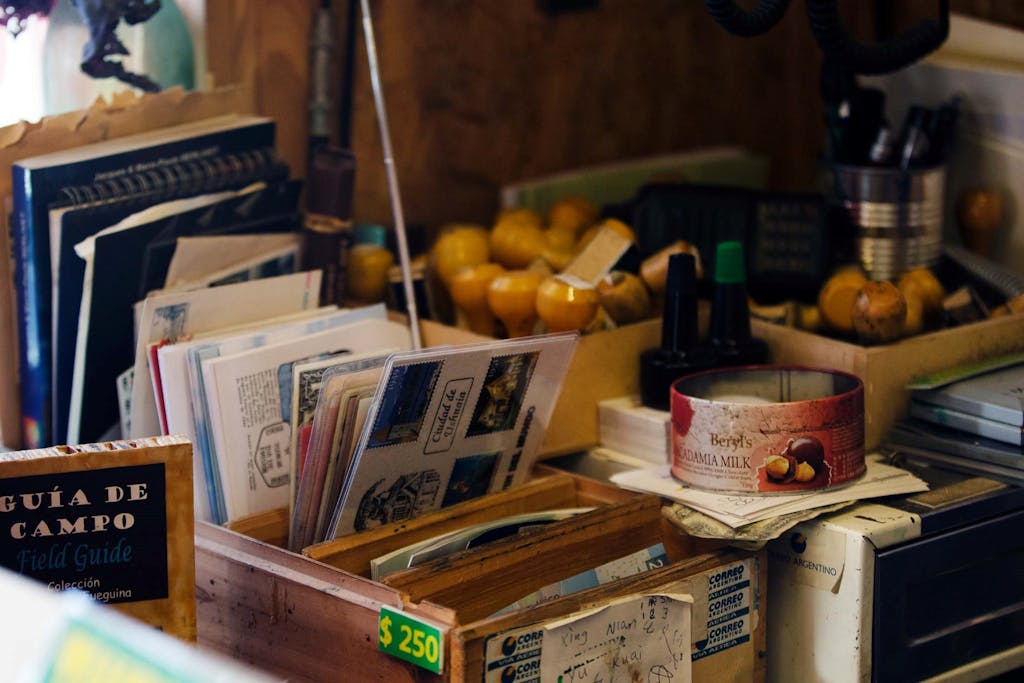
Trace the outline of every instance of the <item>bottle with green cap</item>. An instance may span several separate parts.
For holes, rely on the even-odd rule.
[[[751,331],[743,243],[738,241],[725,241],[717,244],[714,269],[714,285],[709,334],[709,342],[716,356],[718,366],[737,366],[762,364],[768,361],[769,354],[767,345],[763,340],[753,337]]]

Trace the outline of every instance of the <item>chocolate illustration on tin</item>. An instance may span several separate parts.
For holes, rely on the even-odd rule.
[[[355,516],[354,529],[359,532],[394,522],[403,521],[417,517],[435,508],[434,504],[440,491],[441,478],[436,470],[431,469],[418,472],[399,475],[386,489],[379,489],[385,484],[386,478],[380,478],[363,493]]]
[[[522,403],[530,382],[539,354],[538,351],[493,358],[488,368],[472,419],[467,430],[467,436],[478,436],[512,429],[516,423]]]
[[[443,365],[443,361],[434,361],[393,367],[388,377],[388,382],[381,400],[381,404],[366,446],[373,448],[417,441]]]
[[[481,496],[487,493],[490,489],[496,466],[499,460],[500,452],[489,452],[460,458],[455,461],[441,506],[445,507]]]
[[[784,444],[774,449],[764,457],[764,463],[760,470],[765,490],[795,490],[805,488],[818,488],[830,484],[830,469],[825,446],[819,437],[813,434],[804,434],[799,436],[788,438]]]

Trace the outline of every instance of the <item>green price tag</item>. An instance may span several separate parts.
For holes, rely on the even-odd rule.
[[[379,618],[379,650],[395,657],[405,660],[434,673],[441,674],[444,662],[444,633],[441,628],[425,622],[394,609],[382,606]]]

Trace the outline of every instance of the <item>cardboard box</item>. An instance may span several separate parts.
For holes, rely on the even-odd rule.
[[[958,365],[1024,349],[1024,314],[1017,314],[915,336],[891,344],[867,347],[796,329],[751,319],[752,333],[768,342],[773,363],[837,369],[857,375],[865,384],[865,444],[868,449],[877,448],[885,434],[898,419],[906,416],[909,406],[909,392],[903,387],[914,378]],[[599,446],[598,403],[603,399],[639,394],[639,355],[643,350],[660,344],[661,322],[659,318],[581,337],[539,454],[540,459]],[[703,330],[708,310],[704,307],[701,321]],[[458,334],[469,334],[456,329],[437,326]]]
[[[897,420],[906,416],[909,408],[909,393],[904,386],[914,378],[941,370],[1018,350],[1024,349],[1024,314],[1017,314],[915,336],[891,344],[867,347],[757,320],[752,320],[753,334],[764,339],[769,345],[774,363],[838,369],[857,375],[865,384],[865,446],[869,449],[877,448],[884,436]]]
[[[643,350],[661,345],[661,319],[657,318],[581,337],[551,418],[545,438],[541,444],[539,457],[544,458],[587,449],[599,445],[598,404],[601,400],[639,394],[639,356]]]
[[[657,318],[602,332],[581,336],[538,453],[538,459],[584,450],[599,445],[597,402],[606,399],[639,393],[639,355],[645,349],[659,345],[661,341],[661,319]],[[428,320],[422,320],[419,325],[424,346],[455,345],[477,343],[492,339],[460,328],[445,325]],[[702,311],[702,320],[706,320],[707,310]]]
[[[399,681],[518,681],[504,663],[495,664],[495,649],[528,626],[546,624],[626,595],[693,594],[692,640],[697,644],[692,666],[694,681],[764,681],[766,563],[762,554],[734,550],[686,536],[663,518],[659,498],[631,494],[603,484],[542,468],[537,478],[518,488],[455,506],[426,517],[314,547],[305,551],[324,561],[290,552],[227,529],[201,523],[196,529],[197,589],[200,646],[229,653],[266,671],[280,673],[296,681],[376,680]],[[537,506],[548,507],[598,505],[589,513],[398,572],[378,582],[328,563],[362,570],[372,554],[437,532],[456,518],[461,525],[486,514],[501,516]],[[526,609],[490,617],[497,609],[543,586],[658,542],[664,543],[670,564]],[[432,645],[442,651],[433,659],[442,663],[439,676],[378,650],[384,632],[382,609],[438,627]],[[737,604],[723,629],[715,601],[724,581]],[[266,519],[254,527],[280,535]]]

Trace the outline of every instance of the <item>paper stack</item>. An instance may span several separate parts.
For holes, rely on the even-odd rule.
[[[671,417],[669,412],[648,408],[641,403],[638,396],[627,396],[601,401],[598,405],[600,446],[656,464],[664,464],[670,462],[671,440]]]
[[[1024,354],[1014,353],[955,368],[918,379],[908,387],[911,391],[910,417],[897,422],[882,443],[912,460],[937,464],[947,469],[990,477],[1018,485],[1024,483],[1024,454],[1021,449],[1024,414],[1021,408],[1024,395]]]
[[[1003,367],[983,368],[973,373],[964,372],[960,378],[947,384],[916,390],[912,393],[911,414],[926,421],[955,428],[961,431],[1018,446],[1022,445],[1022,429],[1024,418],[1021,401],[1024,396],[1024,354],[1015,354],[1006,359],[1016,363]]]
[[[928,490],[927,484],[908,471],[884,464],[875,457],[869,457],[865,476],[848,486],[805,493],[777,495],[735,494],[720,493],[688,487],[672,477],[668,466],[631,471],[611,476],[613,482],[626,489],[654,493],[686,505],[735,529],[767,519],[845,502]]]

